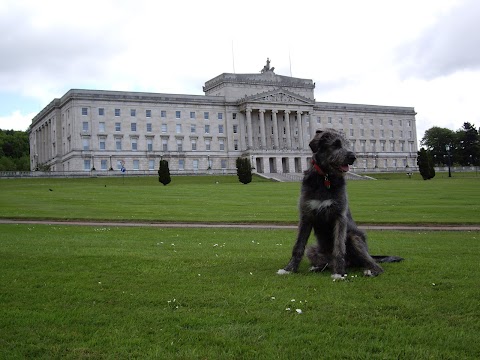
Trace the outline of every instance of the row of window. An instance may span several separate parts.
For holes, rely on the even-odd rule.
[[[82,116],[88,116],[89,111],[89,107],[82,107],[81,112]],[[196,111],[189,111],[189,119],[196,119],[197,115]],[[121,108],[115,108],[114,113],[115,117],[121,117]],[[178,109],[175,113],[175,119],[182,119],[182,112]],[[145,112],[145,118],[152,118],[152,110],[148,109]],[[105,108],[98,108],[98,116],[105,116]],[[167,118],[167,110],[160,110],[160,118]],[[206,111],[208,112],[203,112],[203,119],[208,120],[210,119],[210,112]],[[130,109],[130,117],[136,117],[137,113],[136,109]],[[223,113],[218,111],[217,116],[217,120],[223,120]],[[236,113],[234,113],[233,116],[234,120],[236,117]]]
[[[82,148],[85,152],[91,150],[90,139],[88,138],[82,138]],[[130,138],[130,150],[135,151],[139,150],[138,145],[138,138]],[[123,151],[123,142],[122,138],[115,138],[115,151]],[[183,139],[176,139],[176,151],[182,152],[185,149],[183,148],[184,140]],[[172,151],[169,147],[167,139],[162,139],[161,151]],[[99,143],[98,150],[107,150],[105,138],[99,138]],[[211,151],[212,139],[204,139],[205,151]],[[218,139],[219,150],[224,152],[225,148],[225,139]],[[191,146],[191,151],[197,151],[197,140],[192,138],[190,142]],[[153,151],[153,139],[147,139],[147,146],[146,151]],[[235,150],[238,150],[238,141],[234,140],[234,146]]]
[[[85,120],[82,124],[82,131],[85,133],[89,132],[89,122]],[[105,122],[99,122],[99,133],[105,133],[106,131]],[[115,132],[122,132],[122,122],[115,122]],[[137,123],[133,121],[130,125],[130,132],[137,132]],[[197,134],[197,128],[196,124],[190,124],[190,133]],[[152,123],[146,123],[146,132],[150,134],[153,130]],[[161,133],[168,133],[168,124],[161,124]],[[203,126],[205,134],[210,134],[210,124],[206,124]],[[218,128],[218,134],[224,134],[224,125],[219,123]],[[176,133],[178,134],[182,133],[182,124],[176,124]],[[233,125],[233,132],[237,133],[238,129],[238,125]]]
[[[366,119],[360,118],[359,121],[360,125],[363,125],[368,124],[367,123]],[[379,121],[379,125],[382,126],[386,125],[387,123],[384,119],[378,119]],[[411,127],[412,125],[412,120],[405,120],[405,122],[406,126]],[[405,126],[404,125],[404,120],[400,119],[398,121],[398,125],[401,127]],[[333,124],[333,118],[331,117],[327,117],[327,123],[329,124]],[[388,123],[389,127],[394,125],[394,120],[390,119],[389,118]],[[349,117],[348,122],[351,125],[355,124],[354,123],[354,119]],[[342,117],[338,117],[338,123],[343,124],[344,122]],[[368,122],[369,124],[373,126],[374,124],[374,120],[372,117]],[[321,124],[321,117],[317,116],[317,124]]]
[[[110,169],[109,159],[100,159],[100,167],[98,170],[106,171]],[[140,167],[140,160],[133,159],[132,164],[132,169],[130,170],[136,171],[143,170]],[[90,159],[84,159],[84,170],[88,171],[92,170],[93,165]],[[185,171],[185,159],[178,159],[178,170]],[[198,159],[192,159],[192,166],[194,171],[198,171],[200,162]],[[125,165],[124,160],[116,160],[116,170],[121,170]],[[148,170],[155,170],[156,160],[148,160]],[[221,158],[220,163],[221,169],[227,169],[227,160]],[[212,169],[212,160],[208,160],[208,166]]]

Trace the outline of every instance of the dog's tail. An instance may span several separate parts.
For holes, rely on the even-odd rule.
[[[372,255],[372,258],[378,263],[387,263],[400,262],[404,260],[404,258],[396,256],[378,255]]]

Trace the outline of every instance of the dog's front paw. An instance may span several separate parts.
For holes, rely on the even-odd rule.
[[[283,275],[290,274],[291,272],[284,269],[279,269],[277,272],[278,275]]]
[[[332,273],[331,278],[334,280],[332,281],[341,280],[345,280],[347,276],[347,274],[342,275],[340,274],[335,274],[337,273],[333,274]]]

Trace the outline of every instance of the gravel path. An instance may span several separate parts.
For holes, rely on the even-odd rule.
[[[181,228],[185,227],[192,228],[235,228],[258,229],[296,229],[297,225],[265,224],[253,224],[213,223],[171,223],[149,222],[120,222],[98,221],[78,221],[34,220],[0,219],[0,224],[39,224],[64,225],[110,227],[147,227],[170,228]],[[480,231],[480,225],[382,225],[366,224],[358,226],[364,230],[390,230],[413,231]]]

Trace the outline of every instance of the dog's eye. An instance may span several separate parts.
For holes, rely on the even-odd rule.
[[[342,146],[342,144],[340,140],[338,139],[333,143],[333,147],[337,148],[341,148]]]

